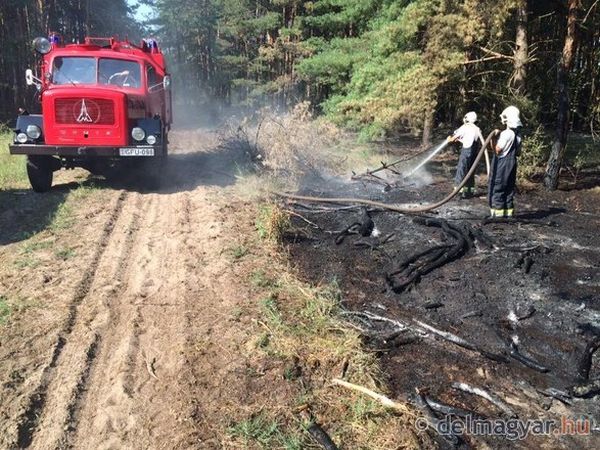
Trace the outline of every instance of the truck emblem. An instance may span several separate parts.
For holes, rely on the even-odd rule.
[[[85,99],[82,99],[81,105],[81,109],[78,118],[75,120],[79,123],[89,123],[93,122],[93,121],[88,112],[87,107],[85,101]]]

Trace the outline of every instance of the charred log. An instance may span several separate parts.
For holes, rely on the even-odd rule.
[[[318,444],[320,444],[323,449],[328,450],[338,450],[338,448],[331,438],[319,424],[313,421],[307,428],[308,432]]]
[[[469,416],[472,417],[482,417],[475,412],[445,404],[429,396],[424,396],[423,399],[431,409],[437,413],[441,414],[445,416],[453,416],[465,418]]]
[[[449,433],[440,434],[440,430],[444,428],[440,425],[441,421],[437,417],[434,410],[430,406],[422,394],[418,392],[415,398],[415,406],[417,406],[423,415],[429,428],[433,430],[447,443],[457,448],[463,441],[462,437],[456,434],[452,434],[451,429]]]
[[[531,358],[526,356],[519,352],[517,344],[514,341],[510,343],[510,348],[509,355],[514,359],[527,367],[542,373],[546,373],[550,371],[550,369],[544,366]]]
[[[507,358],[503,355],[490,352],[480,348],[474,344],[462,338],[451,333],[440,330],[418,320],[414,320],[416,324],[425,331],[430,332],[447,341],[469,350],[474,351],[496,362],[508,362]]]
[[[475,395],[479,396],[487,400],[493,404],[501,410],[510,418],[517,418],[517,415],[512,408],[497,396],[494,394],[483,389],[464,383],[455,382],[451,385],[455,389]]]
[[[592,363],[593,357],[596,352],[600,347],[600,335],[587,344],[582,356],[579,362],[578,367],[578,377],[580,381],[585,381],[589,379]]]
[[[544,390],[538,390],[539,393],[545,396],[558,400],[562,403],[568,406],[572,405],[571,401],[572,397],[568,392],[553,388],[548,388]]]
[[[441,267],[463,256],[469,249],[472,245],[471,237],[459,226],[452,224],[442,219],[415,217],[414,223],[429,226],[441,228],[448,238],[454,240],[454,244],[450,245],[442,245],[431,248],[410,257],[398,264],[397,268],[391,271],[387,274],[386,278],[392,290],[397,293],[401,293],[409,286],[419,281],[421,277],[440,267]]]

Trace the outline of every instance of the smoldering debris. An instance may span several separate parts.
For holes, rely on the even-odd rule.
[[[288,205],[325,229],[350,230],[336,246],[335,237],[312,228],[312,241],[291,245],[290,250],[300,269],[316,282],[334,278],[339,284],[343,299],[343,320],[358,331],[382,359],[397,397],[423,387],[423,403],[417,408],[433,422],[454,408],[475,413],[486,411],[485,402],[495,405],[481,395],[465,396],[448,388],[458,379],[472,387],[477,387],[503,401],[508,410],[495,406],[502,416],[536,417],[557,412],[551,406],[554,399],[572,414],[588,413],[600,415],[600,410],[592,399],[598,398],[597,353],[594,349],[595,328],[600,329],[596,298],[589,291],[571,299],[559,291],[569,284],[576,290],[580,273],[566,281],[553,267],[576,259],[573,254],[578,249],[554,245],[550,238],[541,238],[563,223],[537,220],[486,222],[476,217],[459,219],[443,212],[415,218],[369,208],[369,215],[381,237],[362,236],[358,229],[363,222],[362,207],[306,205],[297,200]],[[417,195],[399,185],[384,194],[373,188],[361,193],[397,204],[417,201]],[[350,186],[340,183],[310,188],[319,195],[332,191],[341,193]],[[585,254],[588,265],[597,264],[598,253]],[[436,195],[436,186],[428,188],[423,196]],[[507,332],[520,338],[516,341],[506,337]],[[587,306],[583,309],[576,308],[581,303]]]
[[[433,182],[433,178],[423,166],[427,162],[440,151],[443,147],[433,153],[428,149],[422,150],[388,163],[382,161],[380,166],[374,169],[368,169],[360,173],[352,172],[351,180],[366,183],[371,183],[383,187],[383,192],[389,192],[394,189],[411,186],[411,187],[418,188],[431,184]],[[415,166],[413,162],[416,158],[421,157],[429,152],[431,152],[424,162],[419,163]]]

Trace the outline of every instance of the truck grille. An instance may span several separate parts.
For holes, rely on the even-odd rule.
[[[112,100],[93,98],[57,98],[55,101],[55,111],[56,123],[61,124],[88,125],[113,125],[115,122],[114,102]]]

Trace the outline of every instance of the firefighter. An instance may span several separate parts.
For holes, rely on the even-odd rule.
[[[132,76],[128,70],[123,70],[125,71],[115,73],[111,75],[108,79],[108,84],[111,84],[124,87],[137,87],[137,82],[133,76]]]
[[[520,153],[522,141],[520,130],[522,126],[519,109],[513,106],[509,106],[504,110],[500,116],[502,124],[506,125],[506,129],[502,131],[495,145],[495,154],[493,160],[489,183],[489,197],[490,215],[492,218],[501,217],[510,218],[514,217],[514,200],[517,171],[517,158]]]
[[[454,180],[455,187],[459,186],[471,168],[481,144],[483,144],[483,139],[480,128],[475,124],[477,121],[477,114],[471,111],[466,114],[463,119],[463,125],[454,132],[452,136],[448,137],[448,142],[460,142],[462,146]],[[465,185],[461,190],[461,198],[465,199],[473,197],[475,193],[475,181],[474,176],[471,176]]]

